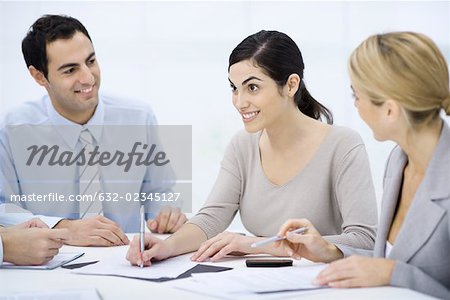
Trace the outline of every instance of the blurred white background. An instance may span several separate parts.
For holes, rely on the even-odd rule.
[[[335,124],[349,126],[358,131],[365,141],[369,155],[378,202],[381,198],[384,164],[393,144],[375,142],[369,129],[359,118],[353,105],[346,69],[347,59],[352,50],[364,39],[372,34],[398,30],[416,31],[426,34],[436,42],[448,61],[450,61],[450,1],[433,2],[303,2],[297,1],[205,2],[169,2],[165,1],[135,2],[0,2],[0,114],[23,102],[38,99],[46,92],[29,77],[21,52],[21,42],[31,24],[43,14],[66,14],[79,19],[87,28],[93,41],[102,72],[102,93],[150,102],[161,124],[193,125],[193,212],[197,211],[205,200],[215,180],[225,148],[233,134],[244,126],[231,103],[231,94],[227,78],[228,57],[232,49],[247,36],[263,29],[279,30],[291,36],[300,47],[305,63],[305,82],[312,95],[333,111]],[[241,229],[240,220],[232,224],[232,229]]]

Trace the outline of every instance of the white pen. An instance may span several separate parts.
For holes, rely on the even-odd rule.
[[[140,210],[140,231],[139,235],[140,241],[140,253],[141,259],[140,268],[143,268],[143,253],[145,249],[144,244],[145,225],[145,212],[144,205],[141,205]]]
[[[286,239],[286,236],[282,237],[278,236],[274,236],[264,240],[251,244],[251,247],[254,248],[263,246],[267,244],[273,243],[277,241],[284,240]],[[291,231],[291,233],[301,234],[305,233],[308,229],[307,227],[302,227],[295,230]]]

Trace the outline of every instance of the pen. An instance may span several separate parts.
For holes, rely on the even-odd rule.
[[[282,237],[278,236],[274,236],[264,240],[251,244],[251,247],[254,248],[263,246],[267,244],[273,243],[280,240],[285,240],[286,238],[286,236]],[[291,231],[292,233],[301,234],[305,233],[308,229],[307,227],[302,227],[295,230]]]
[[[141,205],[140,210],[140,231],[139,235],[140,241],[140,253],[141,259],[140,268],[143,268],[143,261],[144,243],[145,225],[145,212],[144,205]]]

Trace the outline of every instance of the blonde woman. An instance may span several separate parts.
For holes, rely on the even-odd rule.
[[[440,116],[442,108],[448,116],[450,109],[449,75],[446,61],[434,43],[425,35],[409,32],[396,32],[368,37],[352,54],[349,61],[349,72],[355,99],[355,105],[361,117],[372,130],[375,138],[380,141],[391,140],[399,144],[393,150],[387,162],[384,178],[384,191],[380,223],[373,254],[374,258],[355,256],[335,261],[317,276],[317,283],[334,287],[360,287],[390,285],[409,288],[440,298],[450,299],[450,128]],[[308,220],[289,220],[280,229],[279,235],[288,234],[288,241],[282,244],[293,257],[303,257],[318,261],[327,254],[328,242],[321,237]],[[363,251],[341,246],[341,258],[353,254],[364,254]],[[290,230],[307,225],[309,229],[306,235],[289,234]]]

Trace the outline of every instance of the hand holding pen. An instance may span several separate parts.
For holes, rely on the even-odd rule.
[[[260,247],[266,245],[277,242],[278,241],[285,240],[288,238],[285,236],[277,235],[258,242],[256,242],[252,244],[251,245],[252,248]],[[309,229],[306,227],[301,227],[299,228],[289,232],[289,234],[291,233],[300,234],[304,234]]]
[[[126,258],[132,265],[136,265],[142,268],[152,265],[152,260],[161,260],[165,259],[171,255],[170,251],[170,247],[167,245],[167,241],[159,239],[153,235],[149,233],[145,233],[145,228],[146,224],[145,217],[145,210],[143,204],[140,208],[140,228],[139,235],[135,235],[131,243],[127,253]]]
[[[140,225],[139,242],[140,254],[140,258],[141,260],[139,265],[142,269],[144,265],[143,266],[144,261],[143,259],[143,255],[145,248],[145,243],[144,239],[145,233],[145,207],[146,206],[142,205],[140,207]]]
[[[343,257],[342,252],[333,244],[324,239],[311,222],[306,219],[291,219],[284,223],[281,227],[277,236],[281,237],[285,237],[275,242],[275,247],[281,247],[285,250],[287,254],[295,259],[299,259],[303,257],[314,262],[330,262]],[[307,230],[299,230],[302,228],[307,228]]]

